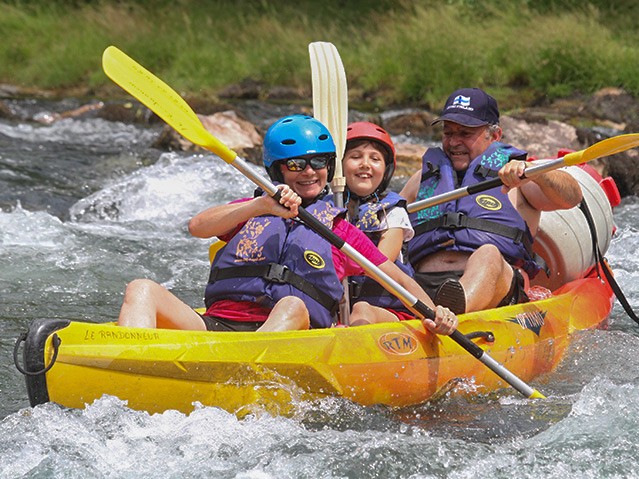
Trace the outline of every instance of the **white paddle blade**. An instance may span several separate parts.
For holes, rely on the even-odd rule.
[[[346,141],[346,132],[348,124],[348,100],[346,74],[339,54],[335,46],[329,42],[315,42],[309,44],[309,53],[311,62],[314,117],[324,124],[329,130],[335,143],[337,157],[336,176],[342,176],[341,169],[341,161],[344,153]]]

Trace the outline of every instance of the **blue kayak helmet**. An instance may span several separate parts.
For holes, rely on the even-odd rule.
[[[279,161],[292,158],[324,153],[335,154],[335,146],[329,130],[319,121],[309,116],[303,115],[292,115],[280,119],[269,128],[264,139],[263,162],[270,178],[274,181],[283,182],[283,177],[279,168]],[[335,157],[327,165],[328,172],[327,179],[328,183],[332,180],[335,170]]]

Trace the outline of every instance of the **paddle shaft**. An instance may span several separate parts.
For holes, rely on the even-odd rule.
[[[408,212],[411,213],[450,201],[482,192],[503,185],[502,181],[498,176],[489,180],[465,187],[458,188],[449,192],[445,193],[409,204],[407,207]],[[565,166],[564,158],[552,160],[545,163],[528,167],[526,169],[525,178],[531,178],[555,169]]]
[[[241,173],[276,199],[280,191],[267,179],[251,170],[245,161],[237,157],[236,153],[221,142],[205,129],[193,111],[175,91],[143,67],[112,45],[106,49],[103,55],[103,69],[111,79],[143,103],[189,140],[212,151],[234,167]],[[435,317],[435,312],[421,302],[355,249],[303,208],[298,208],[298,217],[313,230],[361,266],[366,272],[386,289],[400,299],[405,305],[418,314],[431,319]],[[450,336],[457,343],[521,393],[528,398],[541,398],[545,397],[514,375],[456,329]]]

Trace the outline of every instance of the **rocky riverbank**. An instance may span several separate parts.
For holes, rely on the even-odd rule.
[[[609,136],[639,131],[639,101],[620,89],[606,88],[587,98],[577,95],[572,98],[512,110],[502,115],[501,123],[504,133],[504,140],[540,158],[555,157],[560,150],[582,150]],[[312,114],[310,106],[298,92],[279,89],[266,95],[254,86],[230,87],[221,101],[187,97],[188,102],[199,115],[205,127],[244,158],[256,163],[260,162],[263,133],[276,118],[289,114]],[[380,124],[396,138],[398,163],[396,175],[407,177],[420,167],[421,157],[428,146],[440,140],[440,128],[429,125],[438,113],[417,107],[374,113],[367,113],[351,109],[349,115],[351,121],[366,120]],[[54,118],[79,115],[94,115],[110,121],[153,123],[162,121],[140,104],[136,102],[92,97],[87,103],[105,102],[98,108],[53,112]],[[611,176],[617,184],[622,196],[639,195],[639,149],[635,149],[590,162],[602,176]],[[158,148],[174,150],[192,150],[197,148],[167,126],[153,144]],[[10,102],[0,100],[0,117],[24,120],[7,106]],[[0,97],[6,99],[26,94],[6,86],[0,86]]]

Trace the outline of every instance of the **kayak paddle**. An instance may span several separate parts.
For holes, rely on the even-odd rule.
[[[195,113],[181,97],[165,83],[114,46],[110,46],[104,51],[102,61],[104,71],[111,79],[153,111],[186,138],[218,155],[273,197],[278,198],[279,190],[268,180],[250,170],[245,161],[205,129]],[[308,226],[362,267],[372,277],[390,292],[399,298],[405,305],[418,314],[431,319],[435,317],[434,311],[421,302],[360,253],[312,215],[300,207],[298,216]],[[450,336],[454,341],[479,360],[523,395],[529,398],[545,398],[542,394],[528,385],[456,329]]]
[[[347,81],[343,65],[337,49],[331,42],[314,42],[309,44],[309,51],[312,75],[313,107],[314,117],[328,128],[334,141],[336,149],[336,161],[334,178],[331,184],[336,206],[342,207],[342,196],[345,186],[345,180],[342,170],[342,161],[345,149],[348,121],[348,108]]]
[[[529,178],[566,166],[572,166],[617,153],[639,146],[639,134],[635,133],[612,137],[601,141],[583,150],[567,154],[561,158],[547,161],[542,164],[526,167],[525,177]],[[412,213],[420,210],[481,192],[503,185],[501,178],[497,177],[486,181],[465,187],[458,188],[446,193],[412,203],[407,206],[408,213]]]
[[[345,149],[348,121],[348,108],[347,81],[342,61],[336,48],[331,42],[314,42],[309,44],[309,52],[312,76],[313,108],[314,117],[327,127],[333,138],[336,149],[336,157],[335,172],[331,185],[335,207],[341,208],[344,206],[342,193],[344,192],[346,180],[343,174],[342,161]],[[345,325],[349,325],[350,307],[348,277],[341,281],[345,291],[344,298],[340,305],[340,318]]]

